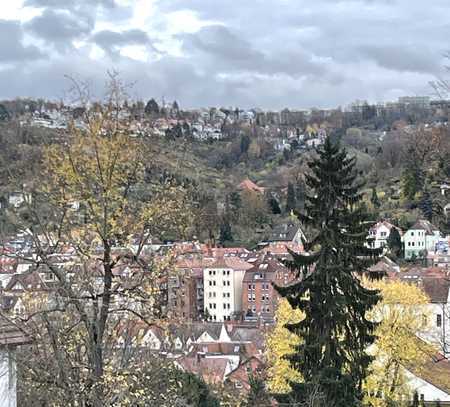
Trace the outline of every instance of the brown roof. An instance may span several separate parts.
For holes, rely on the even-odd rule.
[[[0,314],[0,346],[15,346],[25,344],[31,341],[30,337],[26,334],[24,330],[15,323],[8,318]]]
[[[235,270],[247,270],[253,267],[252,265],[244,261],[237,257],[234,257],[228,256],[226,257],[217,257],[212,264],[208,265],[207,268],[229,268]]]
[[[439,231],[439,229],[427,220],[419,220],[409,229],[412,230],[424,230],[428,235],[432,235],[434,234],[433,232]]]
[[[225,379],[226,369],[229,363],[229,359],[225,358],[206,358],[195,355],[193,356],[188,356],[177,359],[177,363],[186,371],[193,373],[202,377],[204,381],[210,384],[221,384]]]
[[[444,392],[450,395],[450,361],[440,354],[436,354],[429,358],[423,365],[419,366],[407,366],[407,369],[413,373],[418,377],[438,388]]]
[[[246,179],[240,183],[238,187],[241,189],[249,190],[254,192],[263,193],[264,193],[265,189],[262,187],[257,186],[256,184],[249,179]]]

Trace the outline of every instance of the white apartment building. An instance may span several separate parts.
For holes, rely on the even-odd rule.
[[[427,220],[419,220],[403,235],[402,240],[404,245],[405,259],[410,259],[414,256],[419,257],[423,255],[426,257],[428,251],[434,252],[436,245],[440,238],[440,233],[438,229]]]
[[[401,237],[402,233],[401,229],[390,223],[386,221],[380,221],[370,228],[369,233],[367,239],[371,240],[370,246],[374,248],[380,248],[387,247],[387,241],[392,229],[395,228],[399,231]]]
[[[222,321],[231,320],[233,316],[242,312],[242,283],[246,270],[252,267],[252,265],[243,261],[237,257],[219,257],[210,265],[203,270],[204,296],[204,310],[205,314],[210,316],[210,321]]]

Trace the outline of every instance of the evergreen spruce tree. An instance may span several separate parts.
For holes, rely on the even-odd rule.
[[[231,226],[229,220],[227,216],[225,216],[222,220],[219,231],[219,242],[222,246],[223,245],[227,242],[229,242],[233,241],[232,231]]]
[[[373,186],[372,191],[371,201],[372,205],[376,208],[379,208],[381,206],[377,193],[375,186],[374,188]]]
[[[359,276],[377,261],[380,249],[368,249],[365,245],[370,223],[366,221],[366,210],[360,205],[362,198],[356,179],[355,158],[347,157],[347,152],[327,139],[323,146],[318,149],[318,157],[309,164],[312,173],[306,176],[307,187],[315,194],[306,196],[305,215],[298,214],[300,220],[314,231],[314,236],[304,244],[309,255],[291,253],[294,259],[286,264],[296,271],[301,281],[286,287],[277,287],[278,292],[287,299],[293,308],[302,310],[306,317],[301,322],[287,325],[288,330],[300,338],[300,344],[294,347],[294,352],[287,357],[292,368],[300,372],[303,378],[303,383],[290,382],[291,392],[283,395],[275,395],[279,402],[291,405],[301,405],[318,392],[324,399],[323,406],[344,407],[359,406],[363,397],[362,384],[372,359],[366,352],[367,347],[375,341],[374,331],[376,324],[366,319],[366,314],[379,300],[379,293],[362,287]]]
[[[422,195],[422,197],[419,203],[419,207],[424,217],[430,222],[432,222],[434,209],[433,211],[433,201],[430,194],[427,190],[425,190]]]
[[[286,213],[288,213],[288,214],[292,211],[296,209],[296,196],[294,186],[290,181],[288,184],[287,192],[286,207]]]
[[[387,240],[387,243],[391,253],[396,257],[400,257],[402,250],[402,246],[401,237],[399,232],[398,229],[393,227],[391,230]]]
[[[412,407],[419,407],[419,397],[417,391],[415,391],[413,396],[413,400],[411,406]]]
[[[281,209],[277,200],[274,195],[270,192],[268,194],[268,204],[272,214],[281,214]]]

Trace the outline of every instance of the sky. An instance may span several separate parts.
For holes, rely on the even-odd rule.
[[[445,53],[450,50],[450,0],[270,0],[3,0],[0,9],[0,98],[41,97],[55,100],[64,98],[69,85],[66,75],[91,82],[94,94],[100,95],[110,69],[118,71],[124,81],[134,84],[130,96],[141,99],[176,100],[182,108],[221,106],[259,107],[265,109],[328,107],[345,106],[357,99],[373,102],[393,100],[405,95],[432,95],[430,82],[445,75]]]

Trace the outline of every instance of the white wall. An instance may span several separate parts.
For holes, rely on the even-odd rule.
[[[1,348],[0,351],[0,407],[16,407],[16,385],[15,364],[13,354],[5,348]]]
[[[406,375],[408,382],[408,384],[412,390],[418,392],[419,396],[423,395],[424,401],[437,401],[435,400],[444,401],[450,401],[450,395],[441,390],[433,385],[416,376],[412,373],[406,370]]]

